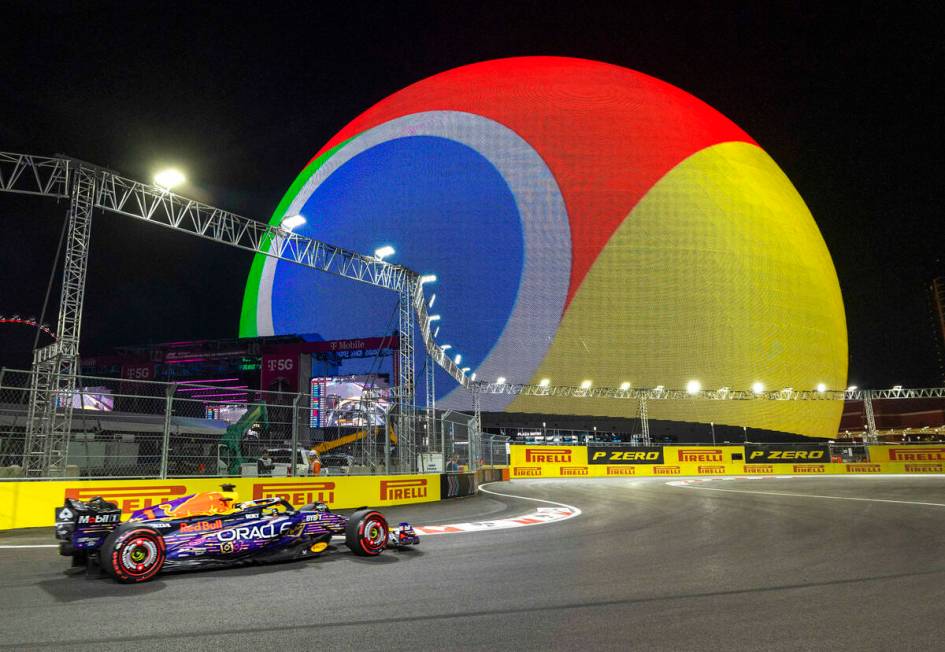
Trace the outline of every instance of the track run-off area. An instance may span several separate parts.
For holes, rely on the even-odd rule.
[[[675,480],[640,478],[532,480],[488,484],[479,496],[384,510],[392,524],[404,519],[431,529],[417,548],[366,559],[349,554],[343,546],[307,562],[159,575],[152,583],[129,586],[75,572],[54,548],[18,547],[52,544],[52,529],[0,533],[0,649],[354,649],[664,649],[669,650],[938,649],[945,643],[945,476],[824,477]]]

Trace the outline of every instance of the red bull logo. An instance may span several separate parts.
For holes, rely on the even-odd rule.
[[[226,499],[224,495],[218,492],[202,492],[195,495],[175,506],[168,504],[162,505],[167,516],[177,518],[183,518],[195,516],[204,516],[227,513],[231,508],[231,501]]]
[[[719,449],[680,449],[678,452],[678,458],[680,462],[723,462],[723,451]]]
[[[70,487],[65,490],[65,498],[86,501],[98,496],[109,502],[114,503],[124,513],[129,513],[176,499],[188,493],[186,485],[173,485],[139,486],[105,487],[97,486]]]
[[[380,500],[406,500],[423,498],[427,497],[427,479],[423,478],[413,479],[383,480],[380,483]]]
[[[525,461],[535,463],[568,463],[572,462],[572,450],[569,448],[551,448],[546,447],[542,448],[526,448],[525,453]]]
[[[300,507],[312,503],[322,503],[330,505],[335,501],[335,493],[336,483],[327,481],[315,481],[311,482],[279,483],[255,483],[253,489],[253,499],[276,497],[281,498],[295,507]]]
[[[203,521],[190,524],[181,524],[179,531],[183,533],[192,532],[202,532],[216,530],[222,528],[222,519],[218,519],[214,521]]]
[[[889,461],[911,461],[915,462],[934,461],[945,461],[945,447],[939,447],[935,448],[923,448],[919,449],[913,448],[889,448]]]

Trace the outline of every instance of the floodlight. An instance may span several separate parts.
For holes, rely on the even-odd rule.
[[[290,231],[305,224],[307,220],[300,214],[295,214],[297,215],[288,216],[282,219],[280,226],[284,229]]]
[[[179,170],[175,168],[168,168],[157,172],[154,176],[154,183],[159,186],[165,189],[170,189],[179,185],[186,181],[185,175]]]
[[[375,250],[374,254],[377,259],[383,261],[383,259],[392,255],[396,252],[393,247],[389,245],[385,245]]]

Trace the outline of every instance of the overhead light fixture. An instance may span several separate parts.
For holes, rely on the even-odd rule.
[[[438,321],[442,318],[441,317],[439,314],[429,315],[428,319],[432,322],[434,321]]]
[[[470,371],[470,367],[463,367],[462,369],[461,367],[461,372],[464,374]]]
[[[432,294],[428,304],[428,309],[432,309],[436,299],[436,293]]]
[[[753,393],[757,395],[764,393],[764,385],[760,382],[757,381],[752,384],[751,388]]]
[[[434,331],[433,336],[435,339],[438,335],[440,328],[438,325]]]
[[[440,346],[440,347],[442,351],[446,351],[454,347],[451,346],[453,345],[448,344],[444,344]]]
[[[700,381],[696,380],[687,381],[686,390],[689,395],[695,395],[700,392],[702,387]]]
[[[506,382],[506,378],[501,376],[499,376],[496,381],[497,384],[505,384]]]
[[[477,380],[476,379],[476,374],[474,371],[471,375],[470,379],[473,381]]]
[[[548,378],[542,378],[539,383],[540,388],[541,387],[548,387],[550,384],[550,379]]]
[[[454,361],[456,365],[459,365],[461,362],[462,358],[461,354],[457,354],[455,357]]]
[[[827,388],[825,384],[823,383],[818,383],[816,387],[816,391],[819,393],[825,393]]]
[[[848,392],[852,392],[857,390],[858,388],[858,386],[854,385],[850,385],[847,389]]]
[[[631,388],[631,383],[625,381],[620,384],[619,389],[622,391],[627,391]]]
[[[592,381],[590,380],[584,380],[580,385],[581,390],[582,389],[589,389],[592,385]]]
[[[428,283],[437,281],[437,277],[434,273],[420,276],[419,283],[422,285]]]
[[[385,245],[375,250],[374,254],[377,259],[381,261],[395,253],[395,251],[393,247],[389,245]]]
[[[179,169],[173,168],[168,168],[157,172],[154,176],[154,184],[168,190],[180,185],[186,181],[186,177]]]
[[[306,224],[307,220],[300,214],[295,214],[297,215],[288,216],[282,219],[280,226],[284,229],[290,231],[302,225]]]

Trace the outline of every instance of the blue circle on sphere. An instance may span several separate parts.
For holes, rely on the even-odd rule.
[[[299,212],[308,220],[297,233],[363,253],[371,253],[382,245],[391,245],[397,253],[388,259],[424,274],[436,274],[438,281],[425,287],[427,296],[437,293],[432,313],[441,314],[439,342],[452,344],[451,354],[462,353],[462,366],[477,367],[497,343],[514,308],[523,269],[523,232],[515,199],[504,179],[490,162],[469,146],[435,136],[414,136],[387,141],[358,154],[322,181]],[[276,267],[272,291],[273,328],[276,334],[317,333],[327,340],[385,335],[397,329],[397,296],[391,292],[280,261]],[[445,394],[455,383],[444,386],[438,377],[438,395]]]

